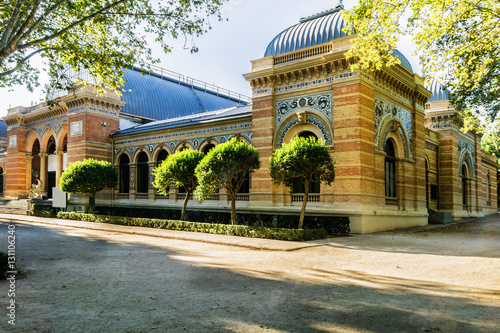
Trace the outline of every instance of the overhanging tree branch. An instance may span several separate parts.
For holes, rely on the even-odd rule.
[[[7,71],[1,72],[0,73],[0,78],[6,76],[7,76],[17,71],[21,68],[23,64],[33,56],[39,53],[47,50],[52,48],[42,48],[33,52],[24,58],[18,61],[17,65],[12,69]]]
[[[99,10],[98,11],[79,20],[70,25],[54,34],[19,46],[18,50],[29,48],[39,44],[47,42],[60,36],[67,32],[76,27],[97,16],[102,14],[108,10],[117,6],[123,3],[130,1],[131,0],[120,0],[113,3]]]

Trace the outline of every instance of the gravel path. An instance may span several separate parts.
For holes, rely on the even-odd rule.
[[[8,225],[16,225],[16,255],[19,267],[25,275],[16,279],[16,326],[9,325],[7,316],[1,315],[0,331],[27,332],[500,332],[500,217],[495,216],[474,222],[460,223],[438,228],[430,227],[368,235],[334,238],[318,242],[314,246],[291,251],[271,251],[164,238],[23,222],[0,222],[0,250],[5,251]],[[0,303],[4,315],[9,301],[7,281],[0,281]]]

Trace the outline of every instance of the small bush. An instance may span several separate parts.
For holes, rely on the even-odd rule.
[[[32,204],[32,207],[30,212],[32,217],[33,216],[49,218],[53,218],[54,216],[53,210],[52,206]]]
[[[299,219],[299,215],[256,214],[258,213],[236,213],[236,221],[237,225],[241,225],[257,227],[293,229],[297,227]],[[326,229],[329,235],[346,235],[350,233],[350,221],[348,216],[322,216],[306,215],[303,228],[306,229]],[[221,224],[227,224],[231,223],[230,212],[204,211],[198,211],[192,210],[185,213],[185,221],[192,221],[190,222],[202,221],[206,223]],[[155,219],[179,220],[181,211],[173,209],[164,209],[140,208],[140,216]],[[101,206],[96,208],[96,213],[102,215],[117,215],[131,217],[137,217],[139,210],[135,208],[123,207],[107,207]]]
[[[115,224],[119,225],[148,227],[173,230],[199,232],[259,238],[295,241],[306,241],[325,238],[329,235],[324,228],[314,229],[294,229],[278,228],[254,227],[239,225],[234,225],[207,223],[191,222],[171,220],[150,219],[144,218],[123,217],[99,215],[70,212],[59,212],[57,217],[63,219]]]

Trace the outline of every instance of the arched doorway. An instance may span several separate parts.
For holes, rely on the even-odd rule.
[[[468,210],[469,195],[468,182],[468,172],[467,167],[464,163],[461,168],[462,194],[462,200],[463,210],[469,211]]]
[[[384,152],[386,153],[385,162],[385,196],[389,198],[397,198],[396,185],[396,157],[395,150],[393,142],[390,139],[386,141]]]
[[[36,184],[36,180],[40,179],[40,144],[38,139],[36,139],[33,144],[32,147],[32,160],[31,181],[31,185]]]
[[[129,193],[130,185],[130,170],[129,165],[130,161],[129,157],[125,154],[124,154],[120,157],[119,168],[119,176],[120,180],[119,187],[119,193]]]
[[[149,177],[149,173],[148,162],[149,160],[147,155],[145,152],[141,152],[138,157],[137,166],[137,193],[148,193]]]
[[[56,145],[55,140],[53,136],[51,136],[47,144],[47,197],[52,198],[53,187],[57,186],[56,185],[56,178],[57,164],[59,162],[56,154],[55,156],[56,149]]]

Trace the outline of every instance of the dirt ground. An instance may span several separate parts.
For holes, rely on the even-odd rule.
[[[419,228],[401,231],[336,238],[315,242],[317,246],[295,251],[263,251],[219,245],[29,223],[0,222],[1,251],[5,251],[8,224],[16,224],[17,264],[26,275],[16,280],[16,327],[7,324],[6,310],[8,282],[0,281],[0,303],[2,310],[0,331],[36,332],[500,332],[500,216],[495,216],[474,222],[453,224],[443,228]]]

